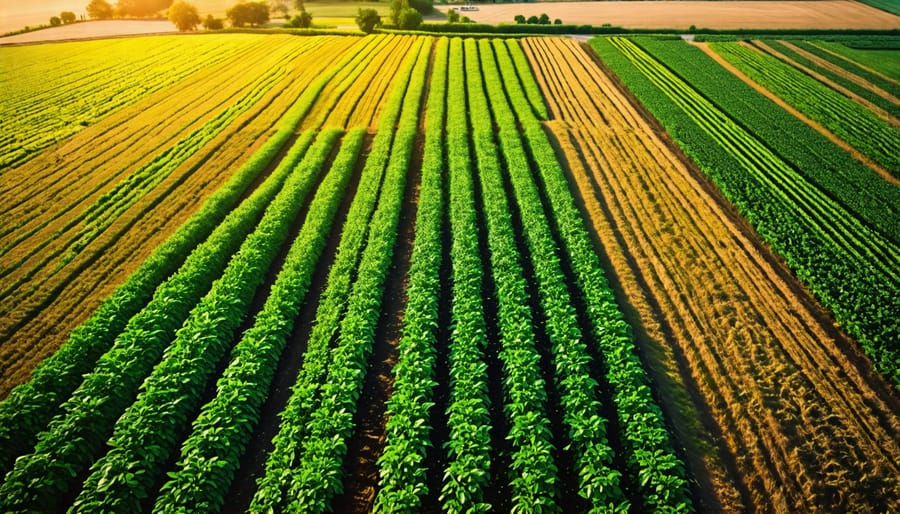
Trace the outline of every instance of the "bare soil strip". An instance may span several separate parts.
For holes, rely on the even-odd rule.
[[[900,181],[887,170],[866,156],[842,139],[838,137],[822,125],[808,117],[767,89],[754,81],[710,48],[708,44],[694,42],[693,44],[702,50],[720,65],[757,91],[762,94],[782,108],[808,125],[850,154],[859,161],[873,170],[889,182],[896,185],[900,184]]]
[[[795,60],[771,47],[762,41],[756,40],[751,43],[741,42],[749,48],[757,47],[755,49],[761,50],[799,70],[832,89],[838,92],[867,109],[894,126],[900,126],[900,120],[894,117],[887,112],[885,110],[821,74],[801,64]]]
[[[864,78],[857,75],[846,69],[816,55],[786,40],[779,40],[778,42],[788,48],[819,66],[833,72],[894,104],[900,104],[900,99],[881,88],[873,84]]]
[[[615,276],[641,324],[639,341],[657,385],[680,384],[677,391],[659,390],[693,472],[704,491],[700,506],[710,510],[740,511],[749,510],[801,511],[828,510],[894,511],[900,508],[900,465],[900,400],[849,338],[836,329],[828,316],[699,171],[677,151],[661,129],[573,41],[527,40],[526,46],[556,120],[547,125],[559,141],[582,200]]]

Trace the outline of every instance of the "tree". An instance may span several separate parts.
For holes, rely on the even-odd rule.
[[[549,17],[546,13],[542,13],[539,18],[538,23],[544,25],[549,25],[551,22]]]
[[[362,32],[367,33],[372,33],[374,29],[382,24],[381,17],[375,9],[365,9],[359,8],[356,22]]]
[[[290,23],[290,26],[298,28],[310,28],[312,25],[312,14],[303,9],[300,13],[294,16]]]
[[[401,28],[408,28],[410,27],[403,27],[400,20],[401,14],[405,9],[412,9],[421,14],[427,14],[433,11],[433,7],[432,0],[390,0],[390,10],[391,24],[396,27]],[[411,13],[406,14],[407,21],[411,21],[417,17]],[[410,28],[416,28],[421,24],[420,20],[415,26]]]
[[[56,16],[52,16],[50,19],[50,25],[56,27],[54,26],[58,26],[62,23],[60,18]]]
[[[460,18],[459,14],[456,10],[451,8],[447,12],[447,19],[448,23],[455,23],[459,22]]]
[[[87,5],[86,10],[89,17],[93,19],[105,20],[113,17],[113,7],[105,0],[91,0],[91,2]]]
[[[526,23],[526,19],[524,15],[519,14],[514,17],[514,20],[516,24],[524,24]]]
[[[261,1],[257,2],[242,2],[235,5],[226,11],[226,15],[229,19],[233,27],[242,27],[246,25],[255,26],[263,25],[269,21],[269,7],[267,3]]]
[[[201,22],[197,10],[194,6],[183,1],[179,0],[172,4],[167,11],[167,17],[176,27],[180,32],[193,31]]]
[[[539,19],[537,16],[533,15],[528,18],[526,23],[529,24],[537,24],[539,23]]]
[[[413,8],[423,15],[430,14],[433,10],[433,0],[409,0],[409,7]]]
[[[402,29],[416,29],[423,23],[423,15],[418,10],[408,7],[400,11],[398,21],[398,27]]]
[[[61,22],[64,24],[67,24],[75,22],[77,18],[74,12],[67,11],[63,11],[60,15]]]
[[[220,30],[223,28],[223,24],[222,20],[214,17],[209,13],[202,23],[203,27],[207,30]]]
[[[118,0],[117,8],[120,14],[124,16],[141,17],[149,17],[158,15],[162,11],[168,9],[171,5],[173,0]]]
[[[556,25],[562,25],[563,23],[564,22],[560,19],[558,18],[554,20],[553,24]]]

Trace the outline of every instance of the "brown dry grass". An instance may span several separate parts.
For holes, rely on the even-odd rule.
[[[823,511],[896,511],[900,506],[900,400],[847,337],[834,328],[833,322],[770,252],[728,203],[676,149],[667,137],[574,41],[529,39],[525,45],[556,120],[548,124],[568,162],[584,208],[594,226],[614,278],[639,325],[638,337],[699,487],[703,510],[800,512]]]
[[[814,1],[650,1],[628,2],[549,2],[479,5],[479,11],[465,12],[467,16],[480,23],[513,23],[514,16],[521,14],[527,17],[547,13],[551,19],[561,19],[564,23],[601,25],[608,24],[630,28],[666,28],[686,30],[692,25],[701,28],[726,29],[895,29],[900,27],[900,17],[857,2],[842,0],[818,0]]]

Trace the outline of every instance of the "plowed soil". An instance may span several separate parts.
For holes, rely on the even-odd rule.
[[[675,147],[662,130],[585,50],[569,40],[530,39],[524,44],[555,118],[547,125],[569,165],[574,189],[596,231],[612,279],[635,327],[637,338],[695,480],[701,509],[711,511],[840,512],[883,512],[900,510],[900,399],[848,337],[834,327],[834,323],[704,176]]]

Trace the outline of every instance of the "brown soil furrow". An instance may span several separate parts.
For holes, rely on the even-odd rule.
[[[711,49],[707,43],[691,43],[697,46],[719,64],[758,92],[762,94],[782,108],[808,125],[850,154],[859,161],[873,170],[889,182],[896,185],[900,185],[900,179],[895,177],[887,170],[867,157],[844,140],[839,138],[822,125],[803,114],[770,91],[757,83]]]
[[[833,51],[812,41],[810,43],[822,50],[836,57],[848,62],[877,76],[886,81],[891,82],[900,86],[900,82],[895,78],[893,78],[848,57]]]
[[[537,76],[544,91],[568,91],[555,99],[564,104],[553,112],[572,117],[547,124],[561,140],[576,141],[566,153],[584,206],[608,255],[625,254],[626,259],[609,257],[624,291],[638,305],[648,296],[660,311],[638,310],[641,324],[669,326],[669,334],[647,331],[648,337],[665,337],[654,346],[674,345],[680,363],[652,364],[649,368],[682,374],[685,390],[695,391],[696,416],[715,426],[705,428],[722,439],[709,445],[688,440],[688,447],[705,447],[719,455],[688,456],[692,466],[702,466],[711,483],[721,487],[707,503],[719,502],[724,510],[812,511],[835,506],[865,505],[864,511],[895,507],[900,495],[892,478],[898,475],[900,421],[897,394],[877,375],[852,341],[835,329],[832,322],[710,183],[675,150],[672,142],[654,135],[662,131],[651,123],[575,43],[527,40],[525,46],[535,66],[558,66],[557,74],[542,70]],[[682,438],[692,437],[684,418],[692,414],[670,413]],[[537,59],[540,54],[566,53],[565,59]]]
[[[896,96],[873,84],[864,78],[857,75],[846,69],[832,63],[786,40],[779,40],[778,42],[786,47],[819,66],[835,73],[884,99],[894,104],[900,104],[900,100]]]
[[[749,48],[753,48],[761,50],[808,75],[830,88],[838,92],[867,109],[894,126],[900,126],[900,121],[882,108],[817,72],[799,63],[795,60],[773,48],[762,41],[758,40],[750,42],[740,42]]]

